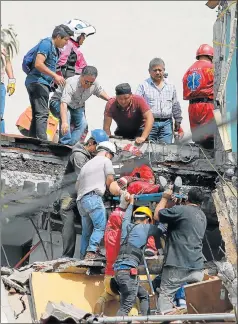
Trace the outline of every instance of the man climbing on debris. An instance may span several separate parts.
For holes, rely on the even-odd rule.
[[[169,199],[172,199],[173,191],[169,189],[164,192],[161,200],[155,209],[154,218],[156,220],[168,224],[165,252],[164,266],[162,272],[161,282],[158,302],[159,312],[165,312],[173,307],[173,302],[176,292],[185,282],[190,283],[198,282],[203,280],[204,259],[202,251],[202,243],[207,224],[205,215],[201,209],[201,205],[203,201],[203,193],[201,189],[197,188],[193,188],[189,190],[186,205],[176,205],[171,208],[165,208],[166,205]]]
[[[121,195],[123,192],[119,186],[113,188],[113,190],[110,190],[110,186],[114,179],[114,169],[111,160],[117,152],[115,144],[108,141],[100,143],[97,147],[97,155],[83,166],[76,183],[77,197],[77,207],[82,219],[82,232],[80,252],[81,258],[90,259],[94,259],[101,256],[99,249],[100,244],[103,237],[106,225],[106,210],[102,199],[107,187],[113,195]],[[127,196],[129,200],[129,194]]]
[[[150,78],[146,79],[142,84],[140,84],[136,92],[136,94],[143,97],[149,105],[154,117],[154,123],[150,135],[151,140],[163,142],[168,144],[172,144],[173,134],[173,122],[172,117],[175,120],[174,131],[178,133],[182,119],[182,113],[179,101],[178,102],[175,86],[164,79],[165,67],[164,61],[160,58],[153,58],[149,64],[149,68]]]
[[[59,25],[53,30],[52,37],[43,39],[35,48],[35,56],[34,61],[25,81],[25,85],[27,89],[32,109],[32,121],[30,131],[30,136],[36,138],[43,140],[47,140],[47,136],[46,132],[47,128],[47,122],[49,114],[48,102],[50,92],[52,89],[53,82],[62,86],[65,84],[65,79],[57,74],[56,73],[56,65],[58,58],[58,48],[63,48],[73,34],[73,33],[66,25]],[[27,56],[32,49],[25,55],[23,62],[25,64],[24,60]]]
[[[62,182],[62,192],[60,208],[60,213],[63,223],[62,235],[63,243],[63,257],[73,258],[75,250],[76,238],[76,231],[74,225],[75,216],[74,209],[76,206],[76,198],[77,194],[75,190],[75,184],[82,168],[93,156],[96,152],[96,146],[100,143],[108,140],[109,139],[107,135],[103,130],[99,129],[94,129],[91,133],[90,137],[84,145],[78,143],[72,148],[72,152],[69,158],[64,175]]]
[[[157,249],[160,249],[160,237],[162,236],[163,232],[158,226],[150,224],[152,217],[152,213],[149,208],[145,207],[143,212],[138,209],[136,209],[133,214],[134,196],[133,194],[130,199],[130,203],[123,218],[122,225],[121,244],[119,254],[114,265],[115,275],[115,280],[118,286],[118,289],[120,293],[120,308],[117,313],[117,316],[127,316],[135,302],[139,287],[138,274],[138,267],[142,260],[143,256],[143,250],[147,242],[149,236],[153,236],[155,239]],[[149,309],[148,292],[147,294],[147,298],[142,298],[140,307],[142,315],[148,315]],[[135,221],[134,224],[131,223],[132,213]]]
[[[85,102],[93,95],[95,95],[103,100],[108,101],[109,97],[103,89],[96,81],[97,76],[98,72],[96,68],[92,66],[87,66],[83,68],[81,75],[76,75],[67,79],[65,87],[58,87],[54,94],[51,98],[50,103],[50,108],[56,116],[60,112],[60,143],[67,145],[74,145],[80,138],[84,132],[87,127],[87,122],[85,116]],[[70,124],[73,123],[74,127],[72,131],[70,129]]]
[[[192,138],[194,142],[202,145],[206,148],[214,148],[214,137],[211,135],[208,136],[204,134],[198,138],[194,134],[194,132],[198,126],[201,126],[214,120],[214,104],[213,102],[214,92],[213,88],[214,84],[214,66],[212,62],[213,60],[214,51],[212,47],[207,44],[202,44],[198,49],[196,53],[196,57],[197,61],[188,69],[183,78],[183,100],[189,100],[189,105],[188,109],[189,115],[190,126],[193,137]]]
[[[118,128],[115,131],[115,135],[130,139],[135,139],[136,144],[141,144],[145,142],[149,135],[154,121],[153,116],[148,105],[147,104],[144,99],[139,96],[132,94],[131,88],[128,83],[123,83],[116,86],[116,98],[112,98],[106,105],[104,115],[104,124],[103,128],[110,137],[111,133],[110,128],[113,119],[116,123]]]

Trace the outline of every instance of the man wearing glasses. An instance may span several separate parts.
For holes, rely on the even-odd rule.
[[[160,58],[153,58],[149,64],[149,68],[150,78],[146,79],[142,84],[140,84],[135,94],[142,96],[150,107],[153,114],[154,119],[154,123],[152,129],[150,133],[150,139],[155,141],[162,142],[168,144],[172,144],[173,134],[173,117],[175,121],[174,132],[179,132],[180,126],[182,119],[182,115],[180,104],[178,100],[176,91],[175,86],[164,79],[165,67],[164,61]]]
[[[57,103],[60,107],[60,115],[61,119],[60,124],[60,142],[61,144],[73,146],[80,139],[84,132],[87,126],[87,122],[85,116],[85,102],[91,95],[95,95],[100,98],[108,101],[110,98],[100,85],[95,81],[97,77],[98,73],[97,69],[92,66],[87,66],[83,68],[81,75],[76,75],[67,79],[66,83],[64,88],[58,88],[55,92],[51,99],[50,105],[52,105],[52,102]],[[74,124],[74,128],[71,131],[70,124]]]

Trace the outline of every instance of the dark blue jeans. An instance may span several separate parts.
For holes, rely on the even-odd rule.
[[[157,142],[157,141],[167,143],[165,144],[170,144],[172,143],[173,133],[173,126],[172,119],[167,119],[163,121],[155,121],[153,125],[152,129],[150,133],[149,138],[150,139]]]
[[[1,93],[0,98],[0,119],[1,117],[0,122],[0,133],[5,133],[5,123],[3,118],[4,114],[5,106],[6,90],[4,83],[1,83],[1,87],[0,89]]]

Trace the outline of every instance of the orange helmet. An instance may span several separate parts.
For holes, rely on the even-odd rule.
[[[214,54],[214,50],[213,49],[210,45],[206,44],[201,44],[196,53],[196,58],[197,60],[199,56],[204,55],[209,56],[213,58]]]

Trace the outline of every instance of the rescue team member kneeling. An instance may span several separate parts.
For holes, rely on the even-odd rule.
[[[118,257],[114,265],[115,275],[115,280],[118,285],[120,296],[120,308],[117,313],[117,316],[126,316],[130,311],[137,297],[139,287],[138,274],[138,267],[142,260],[143,256],[143,249],[147,242],[149,236],[154,236],[157,249],[160,249],[160,238],[162,234],[162,230],[156,226],[149,224],[152,219],[152,213],[150,209],[144,206],[144,212],[140,212],[136,210],[133,214],[134,194],[130,198],[130,202],[123,219],[122,226],[121,245]],[[144,298],[140,300],[140,306],[142,315],[148,315],[149,311],[149,297],[147,292],[148,299]],[[135,220],[135,224],[131,224],[132,212]],[[141,286],[139,290],[143,289]]]
[[[98,154],[91,160],[86,163],[82,168],[76,183],[77,197],[77,204],[78,210],[82,218],[82,233],[80,253],[81,258],[89,259],[93,259],[100,256],[99,249],[100,244],[103,237],[106,225],[106,212],[102,198],[106,190],[106,186],[110,191],[110,186],[114,179],[114,169],[111,160],[116,153],[116,148],[115,144],[108,141],[100,143],[97,147]],[[110,192],[114,195],[119,195],[123,192],[118,185],[118,188],[113,187],[113,191]],[[130,196],[128,193],[128,200]]]

